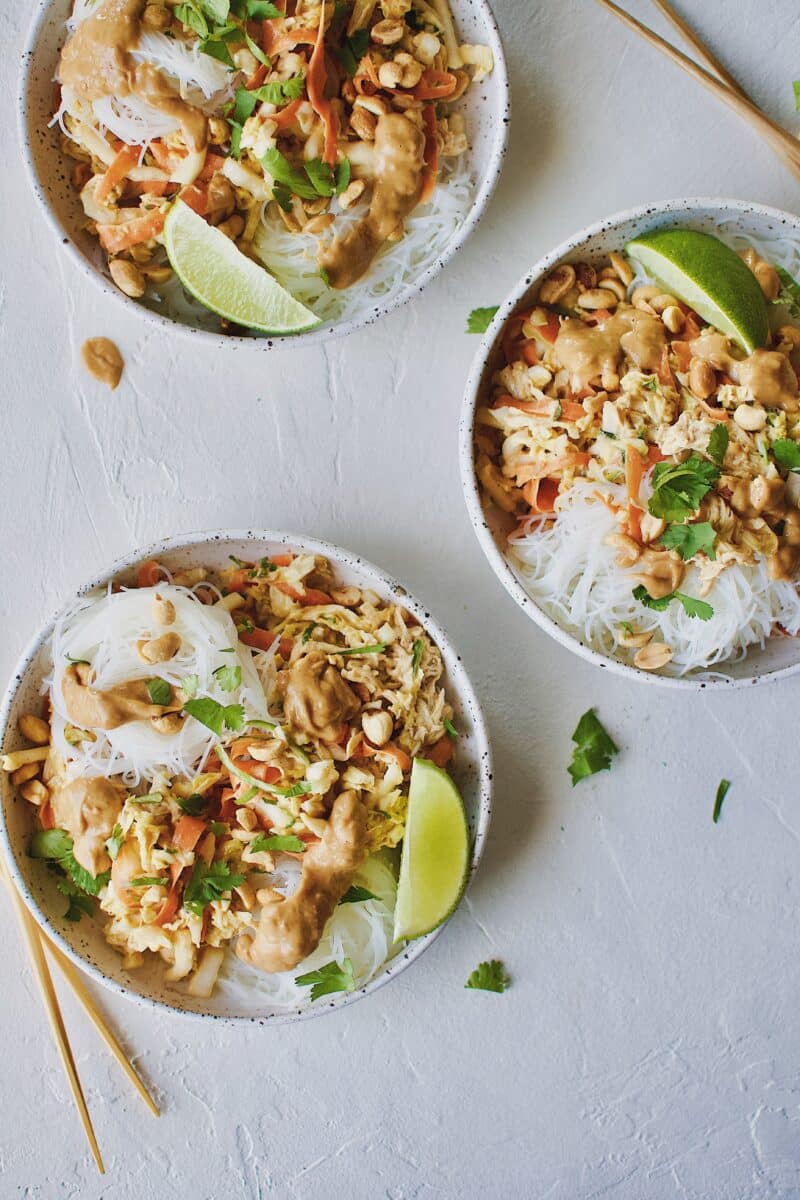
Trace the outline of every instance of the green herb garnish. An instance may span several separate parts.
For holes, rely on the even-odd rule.
[[[487,330],[499,308],[499,305],[493,306],[479,307],[472,310],[468,315],[466,332],[473,334],[482,334]]]
[[[369,42],[369,30],[365,28],[354,32],[352,36],[345,38],[337,56],[348,76],[352,78],[356,75],[359,62],[366,53]]]
[[[110,858],[114,861],[117,857],[123,841],[124,837],[121,826],[118,822],[114,827],[111,835],[106,841],[105,846]]]
[[[95,877],[76,861],[73,852],[73,839],[62,829],[38,830],[31,839],[28,852],[30,857],[44,859],[58,864],[80,892],[94,897],[109,883],[110,873],[106,871]],[[75,920],[80,918],[74,915],[69,918]],[[63,892],[71,896],[72,892]]]
[[[172,698],[172,692],[170,684],[166,680],[159,678],[154,678],[147,681],[146,686],[149,698],[152,704],[160,706],[168,706]]]
[[[336,649],[333,653],[343,656],[352,655],[383,653],[386,649],[386,643],[377,643],[364,646],[340,649]]]
[[[712,816],[713,823],[718,823],[721,812],[721,808],[732,782],[722,778],[717,789]]]
[[[574,786],[581,780],[610,767],[612,757],[618,753],[618,748],[596,716],[594,710],[590,708],[581,718],[572,736],[572,740],[576,745],[571,762],[567,769]]]
[[[339,904],[357,903],[369,900],[375,900],[380,899],[368,889],[357,885],[352,885],[347,891],[339,902]]]
[[[653,491],[648,507],[651,514],[668,522],[681,522],[696,512],[703,498],[718,480],[720,472],[715,464],[693,453],[684,463],[657,463],[653,472]]]
[[[507,989],[511,981],[502,963],[498,960],[489,960],[481,963],[470,975],[466,983],[465,988],[502,993]]]
[[[660,543],[669,549],[676,550],[686,562],[701,552],[705,553],[709,559],[715,560],[714,544],[716,539],[716,532],[709,522],[680,525],[670,525],[659,539]]]
[[[295,978],[295,983],[299,986],[311,986],[311,1000],[313,1001],[325,995],[343,991],[350,992],[355,991],[355,983],[352,963],[349,958],[345,958],[342,964],[333,961],[316,970]]]
[[[415,676],[419,670],[424,650],[424,643],[423,639],[418,639],[413,643],[412,658],[412,675]]]
[[[230,692],[235,691],[241,684],[241,668],[239,665],[229,666],[225,665],[215,669],[212,673],[214,677],[223,691]]]
[[[301,644],[306,644],[310,639],[317,625],[313,622],[309,624],[303,632],[301,639]]]
[[[708,456],[715,462],[717,466],[722,467],[729,444],[730,438],[729,430],[725,424],[719,423],[715,425],[709,438],[707,449]]]
[[[196,916],[202,916],[207,905],[223,898],[230,893],[232,889],[239,886],[245,882],[245,876],[241,874],[232,874],[229,863],[222,861],[207,864],[201,859],[197,859],[183,897],[183,906]]]
[[[127,886],[134,888],[143,888],[151,886],[158,886],[167,887],[169,883],[168,879],[164,877],[146,876],[141,876],[130,880]]]
[[[665,611],[671,602],[675,600],[679,601],[689,617],[695,617],[704,621],[708,620],[713,616],[714,610],[712,606],[702,600],[691,597],[676,590],[663,598],[653,598],[642,584],[633,589],[633,596],[646,607],[655,611]]]
[[[196,816],[204,812],[208,805],[208,798],[198,793],[193,793],[186,798],[174,797],[176,805],[187,815]]]
[[[789,439],[777,439],[772,446],[773,456],[780,467],[788,471],[800,471],[800,444]]]
[[[443,726],[448,735],[455,739],[460,736],[458,731],[455,727],[450,719],[446,718],[443,722]]]
[[[214,732],[217,736],[221,736],[224,728],[237,732],[241,731],[244,726],[244,709],[242,705],[234,704],[223,706],[213,699],[208,697],[199,699],[193,699],[184,704],[184,711]]]

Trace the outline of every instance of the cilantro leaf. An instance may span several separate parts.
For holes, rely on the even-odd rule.
[[[681,522],[696,512],[703,498],[716,482],[720,473],[719,468],[713,463],[693,453],[686,461],[678,464],[667,462],[656,463],[653,473],[653,491],[648,507],[651,514],[668,522]]]
[[[231,692],[237,689],[241,683],[241,668],[239,665],[231,666],[223,665],[213,671],[213,675],[222,690],[226,692]]]
[[[373,899],[379,899],[376,895],[366,888],[356,885],[352,885],[347,891],[339,902],[339,904],[357,903]]]
[[[495,306],[479,307],[472,310],[468,317],[467,322],[466,333],[481,334],[486,331],[499,308],[499,305]]]
[[[110,882],[110,872],[106,871],[94,876],[87,870],[79,864],[71,851],[60,860],[61,864],[81,890],[92,896],[97,896],[102,889]]]
[[[727,779],[722,779],[719,784],[716,794],[712,817],[714,824],[718,823],[721,812],[721,808],[731,784]]]
[[[502,963],[498,960],[489,960],[481,963],[470,975],[464,988],[484,990],[502,994],[508,987],[511,981]]]
[[[255,20],[261,20],[282,18],[286,15],[270,0],[245,0],[245,10],[248,18]]]
[[[352,963],[349,958],[345,958],[341,965],[334,960],[318,969],[295,978],[295,983],[299,986],[311,986],[311,1000],[313,1001],[325,995],[341,991],[350,992],[355,991],[355,983]]]
[[[30,857],[44,859],[58,863],[79,890],[96,897],[102,889],[109,883],[110,873],[106,871],[95,877],[77,862],[73,853],[73,840],[64,830],[60,829],[38,830],[32,837],[28,852]]]
[[[175,9],[175,17],[188,27],[202,39],[206,39],[209,35],[208,24],[203,14],[197,6],[190,1],[178,5]]]
[[[176,803],[181,810],[188,815],[196,816],[204,812],[208,805],[208,801],[206,797],[198,793],[194,793],[186,798],[174,797]]]
[[[270,67],[271,65],[270,60],[260,47],[247,32],[246,28],[242,28],[241,33],[244,37],[245,42],[247,47],[256,59],[263,65]]]
[[[105,846],[110,858],[114,861],[118,856],[124,837],[121,826],[117,823],[114,827],[111,835],[106,841]]]
[[[251,116],[258,101],[258,94],[254,91],[249,91],[245,88],[241,87],[236,90],[232,120],[241,126]],[[244,564],[242,560],[234,559],[237,566],[249,567],[249,564]]]
[[[729,444],[730,438],[729,430],[725,424],[717,423],[713,429],[708,442],[707,451],[708,456],[715,462],[717,466],[722,467]]]
[[[241,147],[242,125],[234,121],[230,121],[231,129],[229,157],[239,160],[241,153]]]
[[[263,167],[277,184],[281,184],[291,192],[304,199],[317,199],[319,193],[306,177],[302,171],[294,167],[277,148],[271,146],[259,160]]]
[[[154,678],[146,682],[146,686],[149,698],[152,704],[163,706],[169,705],[172,698],[172,693],[170,684],[166,680],[159,678]]]
[[[655,611],[665,611],[671,602],[676,600],[680,602],[688,616],[695,617],[705,621],[710,619],[713,615],[714,610],[712,606],[702,600],[691,597],[678,591],[657,599],[651,596],[642,584],[633,589],[633,596],[646,607]]]
[[[199,675],[190,675],[183,678],[181,682],[181,689],[188,699],[192,699],[196,695],[199,685]]]
[[[589,709],[581,718],[571,738],[576,744],[572,760],[567,769],[575,786],[579,781],[600,771],[609,769],[612,757],[618,753],[618,748],[595,715],[594,709]]]
[[[224,727],[238,733],[244,726],[244,709],[242,705],[234,704],[223,706],[210,697],[188,700],[184,706],[184,711],[221,737]]]
[[[221,62],[232,70],[235,65],[229,49],[223,40],[215,38],[205,38],[200,41],[199,48],[201,52]]]
[[[342,194],[350,184],[351,176],[351,163],[348,157],[344,157],[339,162],[336,169],[335,178],[335,193],[338,195]]]
[[[249,849],[256,852],[267,851],[301,853],[305,851],[306,845],[300,838],[294,835],[273,835],[259,834],[249,845]]]
[[[201,916],[208,904],[223,898],[234,888],[245,882],[245,876],[241,874],[233,874],[229,863],[222,861],[206,864],[202,859],[198,859],[184,891],[183,906],[196,916]]]
[[[777,439],[772,446],[773,456],[780,467],[788,471],[800,471],[800,444],[789,439]]]
[[[199,5],[204,14],[214,25],[224,25],[228,20],[230,12],[230,0],[199,0]]]
[[[94,913],[94,906],[90,898],[81,893],[71,877],[65,875],[57,881],[56,886],[59,892],[68,898],[68,907],[64,915],[65,919],[74,922],[79,922],[84,914],[91,917]]]
[[[337,56],[346,73],[352,78],[356,75],[359,62],[366,52],[369,44],[369,30],[365,28],[354,32],[352,36],[345,38]]]
[[[151,886],[162,886],[167,887],[169,884],[169,879],[165,877],[147,876],[140,876],[130,880],[128,886],[135,888],[143,888]]]
[[[415,676],[419,670],[424,650],[424,641],[421,639],[416,639],[413,645],[412,660],[412,675]]]
[[[702,551],[711,560],[715,559],[714,545],[716,538],[716,532],[710,522],[700,522],[686,525],[670,525],[659,539],[660,543],[669,549],[676,550],[686,562]]]

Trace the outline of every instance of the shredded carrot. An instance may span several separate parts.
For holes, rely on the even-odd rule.
[[[206,830],[206,820],[185,813],[177,822],[174,829],[174,843],[181,851],[192,852],[200,838]]]
[[[639,501],[640,487],[643,475],[643,458],[635,448],[629,445],[626,453],[625,474],[628,504],[628,513],[627,528],[628,534],[638,542],[641,542],[641,519],[642,511]]]
[[[651,444],[648,445],[647,456],[648,462],[652,465],[660,462],[667,461],[667,456],[661,453],[657,446]]]
[[[304,99],[300,97],[290,103],[278,112],[271,115],[269,119],[275,124],[278,129],[282,129],[291,124],[295,118],[299,108]]]
[[[97,185],[95,192],[95,198],[99,203],[106,199],[114,188],[125,178],[130,170],[137,165],[141,151],[141,147],[132,147],[123,144]]]
[[[325,35],[325,0],[323,0],[320,12],[318,29],[313,51],[309,63],[306,78],[306,85],[308,98],[314,110],[323,122],[325,133],[323,159],[332,169],[337,164],[337,145],[338,123],[331,101],[325,97],[325,87],[327,80],[324,39]]]
[[[559,479],[554,477],[545,477],[532,480],[525,484],[522,489],[523,495],[533,512],[544,513],[554,512],[555,502],[558,495],[560,483]]]
[[[263,782],[270,784],[274,784],[281,778],[282,772],[276,767],[270,764],[248,759],[237,758],[233,760],[235,766]]]
[[[53,807],[51,802],[48,800],[39,808],[39,819],[43,829],[47,830],[54,829],[56,825]]]
[[[246,90],[254,90],[260,87],[264,82],[268,72],[268,67],[264,64],[259,64],[251,76],[246,82],[245,86]],[[266,54],[271,52],[264,47]]]
[[[439,151],[437,136],[437,124],[434,106],[427,103],[422,110],[422,116],[425,129],[424,154],[423,153],[424,169],[422,183],[419,199],[419,203],[423,204],[429,202],[434,192],[438,173]]]
[[[233,572],[228,578],[226,584],[226,588],[229,593],[237,592],[241,594],[245,592],[248,583],[252,582],[250,578],[250,570],[246,568],[240,568]]]
[[[560,329],[560,322],[557,313],[550,313],[547,325],[536,327],[536,334],[551,345],[554,344]]]
[[[363,757],[386,756],[395,759],[404,774],[410,773],[412,766],[412,760],[408,754],[393,742],[387,742],[381,747],[374,747],[363,737],[359,753],[353,757]]]
[[[312,588],[299,589],[287,583],[280,581],[276,581],[273,586],[303,606],[319,606],[333,603],[331,597],[327,592]]]
[[[198,215],[205,216],[208,205],[208,194],[207,185],[203,186],[196,184],[192,184],[182,189],[179,194],[179,198],[197,213]]]
[[[281,34],[273,43],[271,53],[275,54],[294,49],[297,45],[304,44],[316,45],[318,37],[318,29],[307,27],[301,27]]]
[[[236,812],[235,793],[232,788],[224,788],[221,794],[219,804],[219,815],[221,821],[231,822],[234,818]]]
[[[688,342],[682,340],[671,342],[671,349],[675,354],[678,361],[678,368],[682,371],[688,371],[692,357],[692,352]]]
[[[205,160],[203,167],[197,177],[198,181],[208,182],[215,173],[221,170],[226,160],[224,156],[208,151]]]
[[[163,578],[163,568],[157,561],[151,559],[144,562],[138,567],[136,578],[136,586],[140,588],[154,586]]]
[[[453,741],[447,734],[431,747],[425,749],[424,755],[439,768],[444,768],[452,758],[455,750]]]
[[[152,923],[157,926],[163,926],[170,923],[174,919],[179,907],[181,891],[176,880],[172,886],[162,907]]]
[[[522,343],[520,351],[523,361],[529,366],[535,366],[540,360],[539,353],[536,344],[534,340],[529,339]]]
[[[701,407],[710,420],[719,423],[725,423],[730,419],[727,411],[721,408],[715,408],[702,401],[700,401]]]
[[[98,238],[103,248],[110,253],[115,254],[156,237],[160,234],[164,226],[165,214],[156,210],[142,217],[119,225],[97,225]]]
[[[254,649],[264,651],[270,649],[276,639],[276,634],[265,629],[257,627],[249,631],[242,631],[239,635],[239,640],[246,645]]]
[[[284,554],[274,555],[270,556],[270,560],[276,567],[286,567],[292,564],[295,556],[291,553],[286,553]]]
[[[442,99],[452,94],[456,89],[458,82],[457,76],[450,72],[429,68],[424,71],[420,82],[408,93],[416,99],[421,101]]]

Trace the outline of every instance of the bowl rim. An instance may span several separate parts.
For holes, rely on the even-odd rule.
[[[594,665],[630,680],[689,692],[750,687],[786,678],[800,671],[800,662],[752,676],[732,677],[675,677],[642,670],[595,650],[564,629],[540,607],[521,585],[500,551],[485,519],[474,469],[473,440],[475,415],[479,402],[482,376],[506,321],[537,281],[563,258],[576,252],[590,238],[611,232],[627,221],[670,214],[687,214],[699,209],[717,210],[722,214],[754,214],[781,224],[790,224],[800,232],[800,217],[774,207],[744,200],[707,197],[680,197],[636,206],[591,223],[565,239],[538,259],[521,277],[496,312],[474,355],[466,381],[459,421],[459,460],[463,494],[471,523],[486,558],[504,588],[529,618],[564,647]]]
[[[385,963],[379,973],[357,990],[328,998],[325,1005],[265,1015],[233,1015],[194,1011],[130,990],[81,956],[54,926],[35,899],[17,863],[6,824],[4,807],[0,804],[0,850],[14,885],[40,929],[76,966],[96,982],[125,999],[161,1013],[170,1013],[184,1018],[235,1026],[290,1024],[310,1019],[353,1003],[381,988],[413,963],[434,942],[458,910],[478,868],[485,848],[492,811],[493,770],[491,746],[485,716],[461,656],[438,621],[402,584],[363,556],[330,542],[286,531],[253,528],[200,531],[163,539],[120,556],[91,580],[75,589],[74,596],[81,596],[141,561],[168,552],[198,548],[214,542],[247,541],[284,544],[328,557],[334,562],[369,577],[390,595],[401,596],[403,605],[408,607],[453,665],[458,678],[458,696],[470,711],[477,746],[474,760],[478,796],[467,881],[456,908],[436,929],[408,944],[406,948]],[[53,626],[66,605],[61,605],[28,642],[12,673],[0,704],[0,747],[4,743],[15,698],[31,666],[52,633]]]
[[[307,333],[251,336],[229,335],[198,329],[156,312],[122,293],[81,253],[68,230],[61,226],[40,183],[27,133],[29,83],[35,60],[35,46],[55,0],[39,0],[23,49],[17,96],[17,131],[28,182],[46,222],[72,263],[122,310],[137,316],[155,328],[178,331],[181,336],[197,338],[203,345],[230,348],[245,347],[268,351],[293,343],[305,346],[321,345],[369,326],[410,301],[444,270],[468,239],[484,215],[499,180],[507,152],[511,112],[510,86],[506,57],[497,21],[488,0],[468,0],[469,5],[481,16],[494,60],[492,76],[496,81],[498,110],[501,114],[495,133],[487,168],[478,183],[472,204],[463,222],[441,254],[416,278],[408,282],[389,300],[377,302],[361,315],[332,325],[323,324]]]

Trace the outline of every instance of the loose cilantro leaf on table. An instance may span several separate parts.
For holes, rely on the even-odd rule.
[[[299,986],[311,986],[311,1000],[313,1001],[325,995],[341,991],[350,992],[355,990],[355,983],[352,963],[349,958],[345,958],[341,965],[334,960],[318,969],[295,978],[295,983]]]
[[[718,823],[721,812],[721,808],[731,784],[727,779],[722,779],[719,784],[716,794],[712,817],[713,823]]]
[[[298,853],[303,853],[306,848],[305,843],[298,837],[294,835],[274,835],[258,834],[249,845],[249,849],[256,852],[268,851]]]
[[[693,558],[701,551],[705,553],[709,559],[715,560],[714,544],[716,539],[716,531],[708,521],[685,525],[670,525],[659,539],[660,543],[669,549],[676,550],[686,562]]]
[[[726,425],[718,422],[715,426],[710,436],[707,448],[708,455],[714,462],[717,466],[722,467],[729,443],[730,439],[730,434]]]
[[[468,317],[467,322],[466,333],[481,334],[486,331],[499,308],[499,305],[493,306],[479,307],[472,310]]]
[[[679,600],[688,616],[708,620],[713,616],[714,610],[712,606],[702,600],[691,597],[678,591],[657,599],[651,596],[642,584],[633,589],[633,596],[646,607],[656,611],[664,611],[673,600]]]
[[[149,698],[152,704],[162,706],[169,705],[172,698],[171,686],[166,680],[159,678],[154,678],[146,682],[146,685]]]
[[[788,471],[800,471],[800,444],[788,439],[777,439],[772,446],[773,455],[779,466]]]
[[[230,865],[223,861],[206,864],[200,859],[196,863],[184,893],[183,906],[197,916],[202,916],[207,905],[224,897],[234,888],[245,882],[245,875],[232,873]]]
[[[508,987],[511,981],[502,963],[498,960],[489,960],[481,963],[470,975],[466,983],[465,988],[484,990],[499,993],[503,993]]]
[[[594,710],[590,708],[581,718],[571,738],[576,744],[572,760],[567,769],[575,786],[579,781],[600,771],[609,769],[612,757],[618,753],[618,748],[596,716]]]
[[[339,902],[339,904],[357,903],[373,899],[379,899],[376,895],[367,889],[358,885],[352,885],[347,891]]]
[[[213,675],[222,690],[226,692],[231,692],[237,689],[241,683],[241,668],[239,665],[231,666],[224,665],[214,670]]]
[[[208,697],[188,700],[184,706],[184,711],[221,737],[224,728],[238,733],[244,726],[244,710],[242,705],[235,704],[224,706],[213,699]]]
[[[657,463],[653,472],[653,492],[648,505],[651,514],[668,522],[681,522],[696,512],[702,500],[719,478],[720,471],[717,465],[693,453],[684,463]]]

